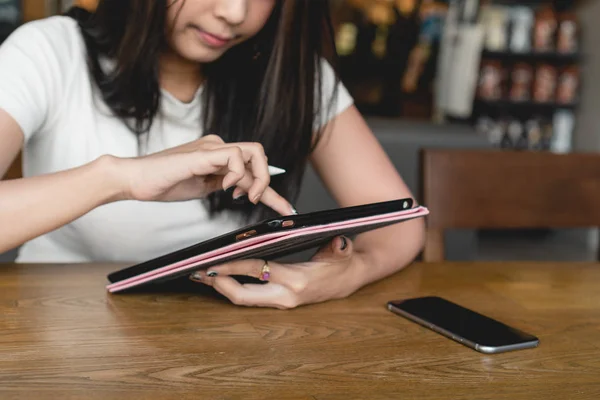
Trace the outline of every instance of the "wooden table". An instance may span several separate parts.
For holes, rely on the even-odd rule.
[[[195,285],[154,293],[110,295],[105,292],[105,275],[120,266],[110,265],[0,265],[0,399],[24,399],[252,399],[458,399],[600,399],[600,264],[447,263],[414,265],[385,281],[369,286],[348,299],[285,311],[243,308],[232,305]],[[540,336],[540,348],[495,355],[483,355],[388,312],[384,306],[389,299],[437,294]]]

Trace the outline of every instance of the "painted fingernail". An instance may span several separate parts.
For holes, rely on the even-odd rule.
[[[298,215],[298,212],[292,205],[291,209],[291,213],[294,215]]]
[[[192,280],[201,281],[202,279],[202,274],[200,272],[196,272],[192,274],[191,273],[190,278]]]
[[[347,239],[343,236],[341,236],[341,249],[342,251],[346,249],[348,244],[347,241]]]
[[[244,190],[238,187],[236,187],[232,192],[232,197],[235,199],[240,197],[246,194]]]
[[[208,273],[207,271],[207,276],[210,277],[214,277],[218,276],[218,272],[214,271],[209,271]]]

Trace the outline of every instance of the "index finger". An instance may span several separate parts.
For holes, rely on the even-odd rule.
[[[267,186],[258,201],[269,207],[277,212],[281,215],[295,215],[298,213],[291,204],[271,187]],[[237,183],[237,187],[247,192],[254,182],[250,173],[246,173],[246,175]],[[234,192],[238,194],[240,193],[238,189]]]
[[[281,309],[286,308],[280,305],[287,296],[285,292],[282,293],[281,286],[277,285],[249,284],[241,284],[234,279],[228,276],[219,276],[214,279],[213,288],[218,292],[229,299],[232,303],[240,306],[255,307],[268,307]]]
[[[270,187],[267,187],[264,192],[261,198],[260,197],[260,202],[269,207],[277,212],[281,215],[294,215],[298,214],[294,207],[283,197]]]

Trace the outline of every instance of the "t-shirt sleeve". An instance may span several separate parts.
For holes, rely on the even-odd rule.
[[[65,38],[65,29],[59,25],[59,21],[55,19],[29,22],[19,27],[0,45],[0,108],[12,116],[21,128],[27,141],[38,131],[42,130],[45,124],[49,123],[61,103],[61,96],[63,92],[65,71],[69,64],[65,56],[67,46],[71,38]]]
[[[326,60],[322,58],[321,63],[321,108],[318,112],[318,117],[315,123],[315,128],[319,129],[354,104],[354,100],[345,86],[338,78],[331,64]]]

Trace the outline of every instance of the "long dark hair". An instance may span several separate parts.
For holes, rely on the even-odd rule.
[[[278,0],[270,17],[261,31],[254,37],[231,49],[215,62],[203,66],[204,84],[203,110],[197,110],[203,117],[203,132],[217,134],[227,142],[251,141],[262,143],[270,164],[287,169],[287,174],[272,179],[271,187],[292,202],[297,199],[307,160],[321,133],[314,131],[326,117],[321,110],[331,110],[336,97],[337,83],[333,86],[333,92],[324,94],[332,101],[328,104],[321,104],[323,94],[321,62],[326,59],[335,67],[336,63],[333,33],[328,0]],[[166,44],[165,31],[168,0],[101,0],[93,14],[77,7],[66,13],[78,21],[86,45],[90,72],[108,107],[138,136],[148,132],[159,110],[160,98],[158,59]],[[247,217],[257,216],[266,217],[271,213],[266,207],[234,204],[229,193],[219,192],[208,197],[211,214],[227,209],[240,211]],[[103,57],[113,60],[116,67],[107,73],[100,64]]]

